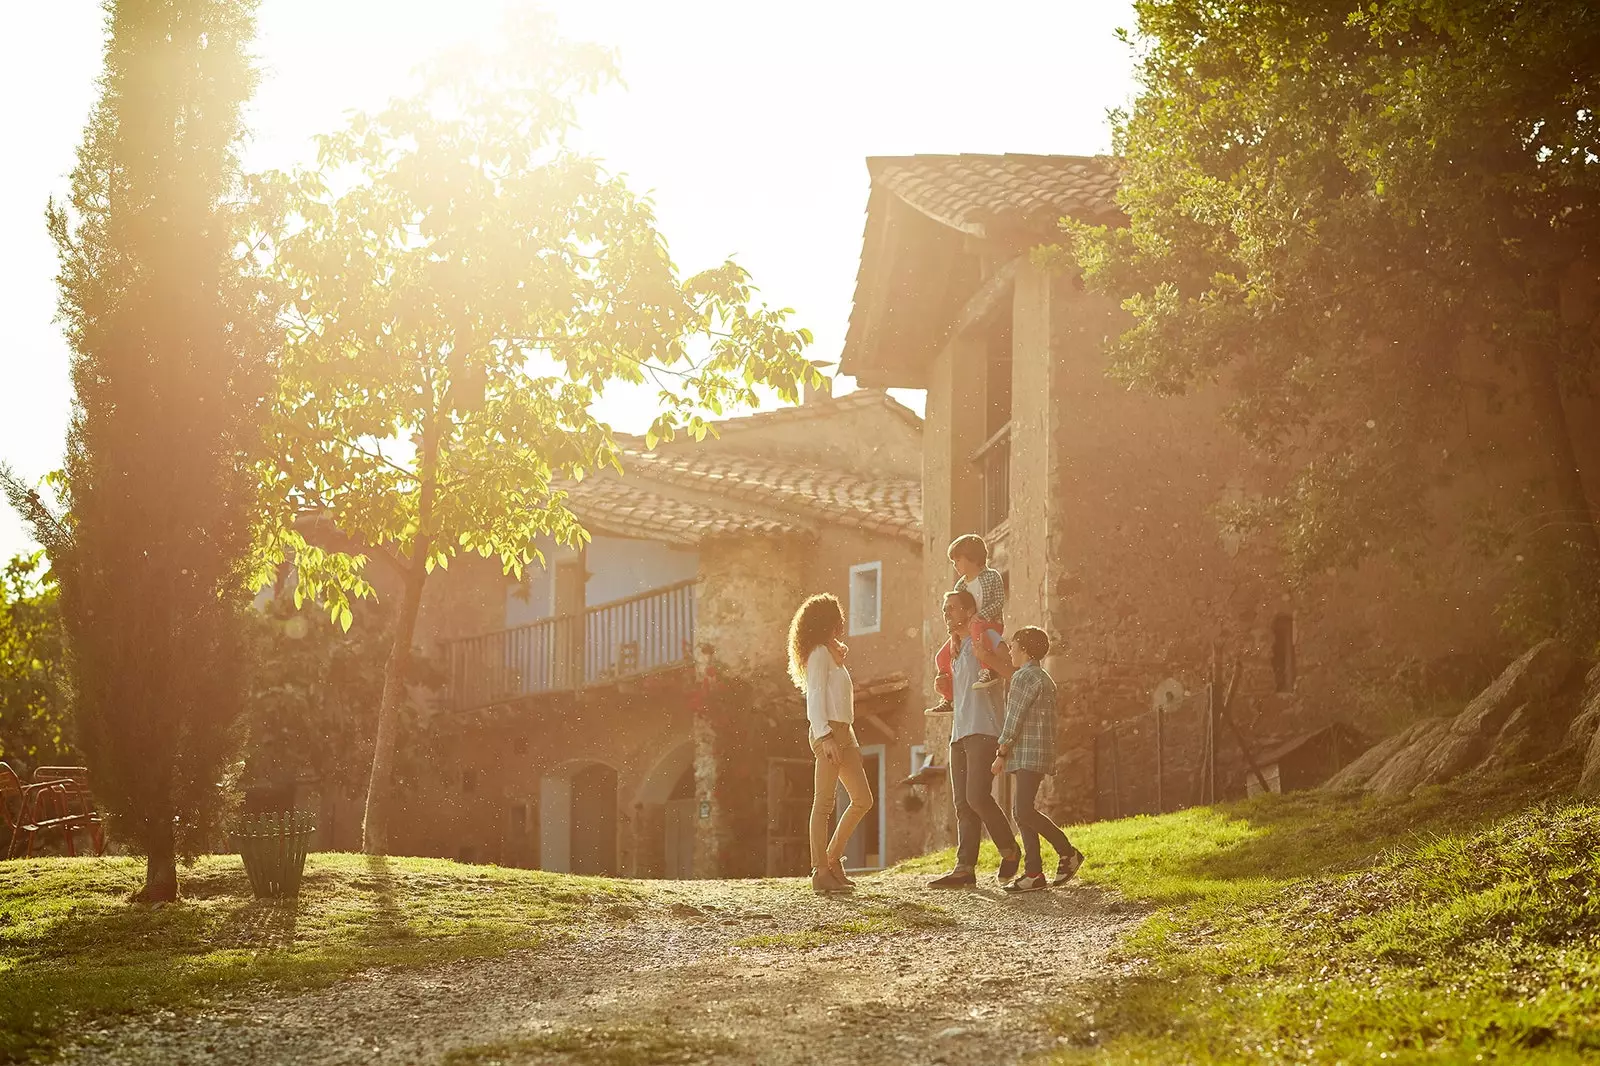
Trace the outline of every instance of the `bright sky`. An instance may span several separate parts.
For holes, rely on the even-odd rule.
[[[836,359],[847,324],[868,189],[865,156],[917,153],[1006,152],[1093,154],[1110,148],[1105,111],[1126,101],[1132,90],[1130,59],[1113,32],[1133,21],[1128,0],[823,0],[754,3],[744,0],[548,0],[568,36],[616,46],[627,85],[592,100],[581,112],[585,146],[653,196],[679,266],[692,272],[735,254],[771,303],[792,307],[817,336],[812,358]],[[54,253],[42,226],[46,198],[65,191],[102,58],[101,0],[0,3],[0,99],[7,99],[7,162],[0,175],[0,319],[6,327],[0,395],[0,458],[31,480],[60,465],[70,398],[65,345],[54,323]],[[265,79],[249,114],[254,136],[245,159],[250,168],[285,167],[307,157],[309,136],[338,126],[346,109],[374,107],[404,88],[408,71],[441,45],[493,32],[510,0],[261,0],[257,44]],[[650,419],[647,401],[630,398],[608,404],[606,414],[621,429],[640,430]],[[0,561],[31,544],[10,510],[0,506]]]

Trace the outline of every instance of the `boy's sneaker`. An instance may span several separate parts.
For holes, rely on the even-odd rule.
[[[1010,857],[1002,856],[998,872],[998,880],[1003,884],[1011,882],[1018,874],[1021,864],[1021,855],[1019,853]]]
[[[975,887],[977,883],[976,875],[971,871],[957,870],[930,881],[928,887],[939,889],[958,889]]]
[[[932,714],[952,714],[954,709],[951,701],[942,698],[937,705],[925,709],[925,713]]]
[[[1041,891],[1049,886],[1042,872],[1035,874],[1026,874],[1017,878],[1004,886],[1004,890],[1010,893],[1017,893]]]
[[[1081,867],[1085,859],[1082,853],[1074,849],[1069,855],[1061,858],[1058,863],[1055,876],[1051,884],[1058,887],[1066,884],[1072,879]]]
[[[1002,679],[998,673],[985,667],[980,672],[978,678],[971,686],[971,690],[985,690],[1000,684]]]

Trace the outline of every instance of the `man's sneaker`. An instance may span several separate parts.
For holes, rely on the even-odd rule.
[[[1064,885],[1072,879],[1081,867],[1085,859],[1082,853],[1074,849],[1070,854],[1061,858],[1058,863],[1055,876],[1051,883],[1054,887]]]
[[[985,667],[980,672],[978,678],[971,685],[971,690],[985,690],[999,685],[1002,679],[998,673]]]
[[[948,714],[953,713],[953,705],[950,700],[942,699],[937,705],[925,709],[925,713],[934,714]]]
[[[977,883],[976,875],[970,871],[957,870],[930,881],[928,887],[940,889],[955,889],[975,887]]]
[[[1017,893],[1041,891],[1049,886],[1042,872],[1037,874],[1027,874],[1019,877],[1004,886],[1005,891],[1012,893]]]
[[[1017,877],[1021,864],[1021,853],[1008,857],[1002,856],[998,872],[998,880],[1003,884],[1008,883]]]

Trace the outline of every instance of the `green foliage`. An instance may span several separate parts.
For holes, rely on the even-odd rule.
[[[317,167],[259,177],[263,259],[279,289],[286,338],[263,482],[271,519],[264,529],[261,583],[288,557],[298,562],[299,595],[322,601],[345,622],[359,567],[332,569],[294,536],[294,514],[313,508],[362,545],[440,568],[462,551],[498,558],[511,574],[537,559],[536,538],[576,544],[585,536],[564,504],[559,484],[618,464],[618,449],[589,408],[609,384],[655,383],[660,409],[650,439],[709,430],[703,415],[757,402],[762,387],[793,401],[800,381],[821,379],[801,354],[811,335],[786,326],[787,313],[756,305],[747,274],[732,263],[680,278],[647,200],[567,145],[575,99],[614,76],[607,53],[559,39],[549,18],[531,15],[511,26],[499,51],[453,54],[425,71],[419,91],[320,139]]]
[[[443,860],[366,858],[345,854],[309,855],[299,900],[284,904],[254,901],[238,856],[204,858],[186,872],[186,900],[160,909],[126,906],[127,890],[137,883],[138,868],[129,860],[29,860],[0,866],[0,1019],[0,1061],[19,1061],[49,1046],[86,1016],[181,1006],[203,997],[263,983],[282,989],[318,987],[373,966],[418,966],[495,955],[536,945],[553,929],[575,922],[596,905],[635,898],[637,891],[623,883],[493,867],[466,867]]]
[[[59,764],[69,758],[71,751],[67,684],[57,590],[53,575],[43,567],[43,553],[14,557],[0,572],[0,758],[24,760],[32,764]]]
[[[347,632],[319,611],[295,609],[286,599],[274,599],[253,620],[251,646],[252,673],[246,717],[248,731],[244,780],[249,783],[275,783],[308,771],[326,787],[352,799],[358,795],[371,761],[386,663],[392,638],[392,610],[383,604],[373,605]],[[439,681],[425,661],[412,660],[407,685],[432,685]],[[402,735],[408,734],[413,708],[402,708]]]
[[[174,851],[199,845],[206,837],[243,692],[242,620],[252,484],[244,457],[254,452],[265,365],[256,293],[238,257],[243,228],[235,150],[241,131],[239,113],[255,82],[248,54],[253,28],[253,0],[180,0],[158,5],[118,1],[106,4],[108,33],[100,98],[91,114],[66,204],[51,203],[47,223],[60,255],[59,310],[70,346],[74,405],[64,472],[57,485],[68,515],[56,520],[34,494],[7,477],[7,493],[34,523],[57,578],[74,694],[77,739],[119,834],[148,852],[150,899],[176,893]]]
[[[1228,421],[1285,471],[1280,483],[1231,518],[1251,528],[1271,527],[1297,573],[1308,575],[1414,542],[1430,525],[1435,487],[1474,467],[1480,450],[1504,462],[1493,426],[1519,440],[1536,493],[1519,501],[1515,541],[1493,564],[1544,589],[1513,604],[1509,613],[1525,633],[1595,632],[1595,534],[1560,396],[1587,393],[1595,367],[1600,285],[1600,121],[1594,107],[1600,85],[1600,11],[1581,0],[1540,0],[1534,3],[1335,0],[1310,4],[1140,0],[1134,48],[1141,88],[1132,110],[1115,116],[1127,227],[1071,227],[1069,256],[1091,286],[1121,299],[1134,323],[1113,345],[1116,376],[1167,394],[1222,380],[1232,391]],[[1519,553],[1561,576],[1550,582],[1520,567]]]
[[[419,91],[320,139],[315,168],[261,175],[255,185],[260,230],[255,246],[275,292],[285,339],[276,357],[278,387],[262,461],[256,588],[293,563],[295,604],[314,599],[344,628],[353,621],[352,600],[373,593],[363,576],[366,558],[311,543],[308,514],[391,563],[402,580],[368,793],[363,850],[383,852],[402,676],[426,579],[463,551],[498,559],[509,575],[539,561],[539,538],[576,546],[588,537],[566,505],[562,484],[619,464],[619,448],[590,409],[608,385],[656,384],[659,412],[648,439],[709,431],[705,415],[756,402],[763,387],[793,401],[801,380],[821,381],[802,353],[811,335],[787,326],[788,312],[757,305],[747,274],[733,263],[681,278],[646,200],[567,144],[576,98],[614,76],[607,53],[561,40],[548,16],[527,14],[509,24],[498,49],[454,53],[423,71]]]

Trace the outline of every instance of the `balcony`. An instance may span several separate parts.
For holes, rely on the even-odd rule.
[[[978,466],[981,488],[981,528],[986,536],[1005,520],[1009,512],[1010,480],[1011,424],[1008,422],[982,445],[972,456],[972,462]]]
[[[695,582],[690,580],[585,610],[582,615],[559,616],[516,627],[446,642],[449,679],[446,706],[452,711],[465,711],[540,695],[567,692],[692,663],[695,616]]]

